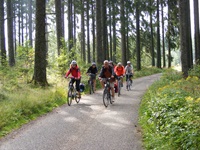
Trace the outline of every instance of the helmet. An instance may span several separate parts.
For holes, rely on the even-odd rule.
[[[95,62],[91,62],[93,63],[91,64],[96,66],[96,63]]]
[[[74,59],[71,63],[71,65],[76,65],[77,63]]]
[[[113,64],[113,61],[111,60],[110,59],[109,64]]]
[[[120,62],[116,65],[122,65],[122,63]]]
[[[127,64],[131,64],[131,62],[129,61],[127,61]]]

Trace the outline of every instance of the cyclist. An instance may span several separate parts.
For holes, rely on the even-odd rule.
[[[131,81],[131,85],[132,83],[132,79],[134,71],[133,70],[133,66],[132,66],[130,61],[127,61],[127,64],[125,68],[126,80],[126,82],[128,78],[128,74]]]
[[[121,62],[120,61],[114,69],[115,75],[116,73],[117,78],[121,76],[124,76],[125,74],[125,69]],[[123,86],[123,78],[121,78],[122,88]],[[116,81],[118,82],[118,80]],[[118,84],[119,83],[117,83],[117,84]]]
[[[113,102],[114,100],[115,95],[114,88],[114,81],[115,83],[114,73],[113,66],[112,68],[109,64],[109,61],[107,60],[105,60],[100,72],[99,78],[102,86],[104,89],[104,85],[106,78],[111,78],[110,83],[112,94]]]
[[[70,68],[67,72],[65,76],[67,79],[70,73],[71,74],[71,78],[72,80],[71,81],[73,85],[74,83],[75,81],[76,83],[76,89],[78,93],[79,98],[81,98],[80,90],[79,83],[80,85],[81,75],[80,70],[78,66],[76,61],[74,60],[73,60],[70,65]]]
[[[98,70],[95,62],[92,62],[92,64],[88,69],[86,73],[91,76],[92,79],[94,84],[93,83],[94,87],[94,91],[96,91],[96,77]]]

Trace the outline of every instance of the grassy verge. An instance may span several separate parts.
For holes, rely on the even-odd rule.
[[[165,73],[164,73],[160,81],[158,81],[152,85],[143,97],[140,109],[140,124],[142,129],[144,144],[145,149],[149,150],[152,149],[175,150],[179,149],[183,150],[190,149],[200,149],[200,86],[200,79],[196,76],[190,76],[186,79],[182,79],[181,74],[171,70]],[[194,71],[192,71],[194,75]]]
[[[48,79],[50,86],[45,88],[35,87],[34,85],[26,83],[27,77],[16,68],[8,68],[2,69],[1,67],[0,76],[0,89],[1,87],[0,96],[0,137],[2,137],[9,133],[13,130],[18,128],[24,124],[28,122],[37,118],[38,117],[51,111],[55,108],[64,104],[67,102],[67,97],[66,97],[68,81],[63,78],[64,77],[59,76],[55,76],[55,72],[54,74],[47,73],[49,74]],[[135,71],[135,78],[148,75],[157,73],[163,71],[155,68],[146,68],[139,72]],[[82,78],[81,82],[85,84],[85,90],[83,94],[87,94],[89,90],[87,84],[88,77],[83,74],[83,78]],[[97,81],[97,88],[101,88],[98,79]]]

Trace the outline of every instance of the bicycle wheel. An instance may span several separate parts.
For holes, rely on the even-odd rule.
[[[73,90],[71,89],[68,90],[68,95],[67,100],[68,106],[70,106],[72,102],[73,96]]]
[[[109,97],[108,93],[109,95],[107,88],[105,88],[103,92],[103,103],[105,107],[107,107],[109,103],[109,98],[107,97]]]
[[[121,81],[119,79],[118,84],[118,98],[121,94]]]
[[[131,87],[131,83],[130,79],[128,79],[127,84],[127,89],[128,91],[131,90],[130,85]]]

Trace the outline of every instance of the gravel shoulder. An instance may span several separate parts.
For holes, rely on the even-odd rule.
[[[114,104],[110,105],[106,108],[104,106],[102,100],[102,90],[98,90],[94,95],[84,95],[78,105],[73,100],[72,106],[64,105],[56,109],[52,112],[39,118],[36,120],[31,122],[0,140],[0,150],[142,150],[142,141],[140,129],[138,125],[138,111],[141,99],[145,92],[152,83],[160,78],[161,73],[149,76],[140,78],[133,80],[132,91],[126,91],[124,86],[120,97],[116,96]]]

